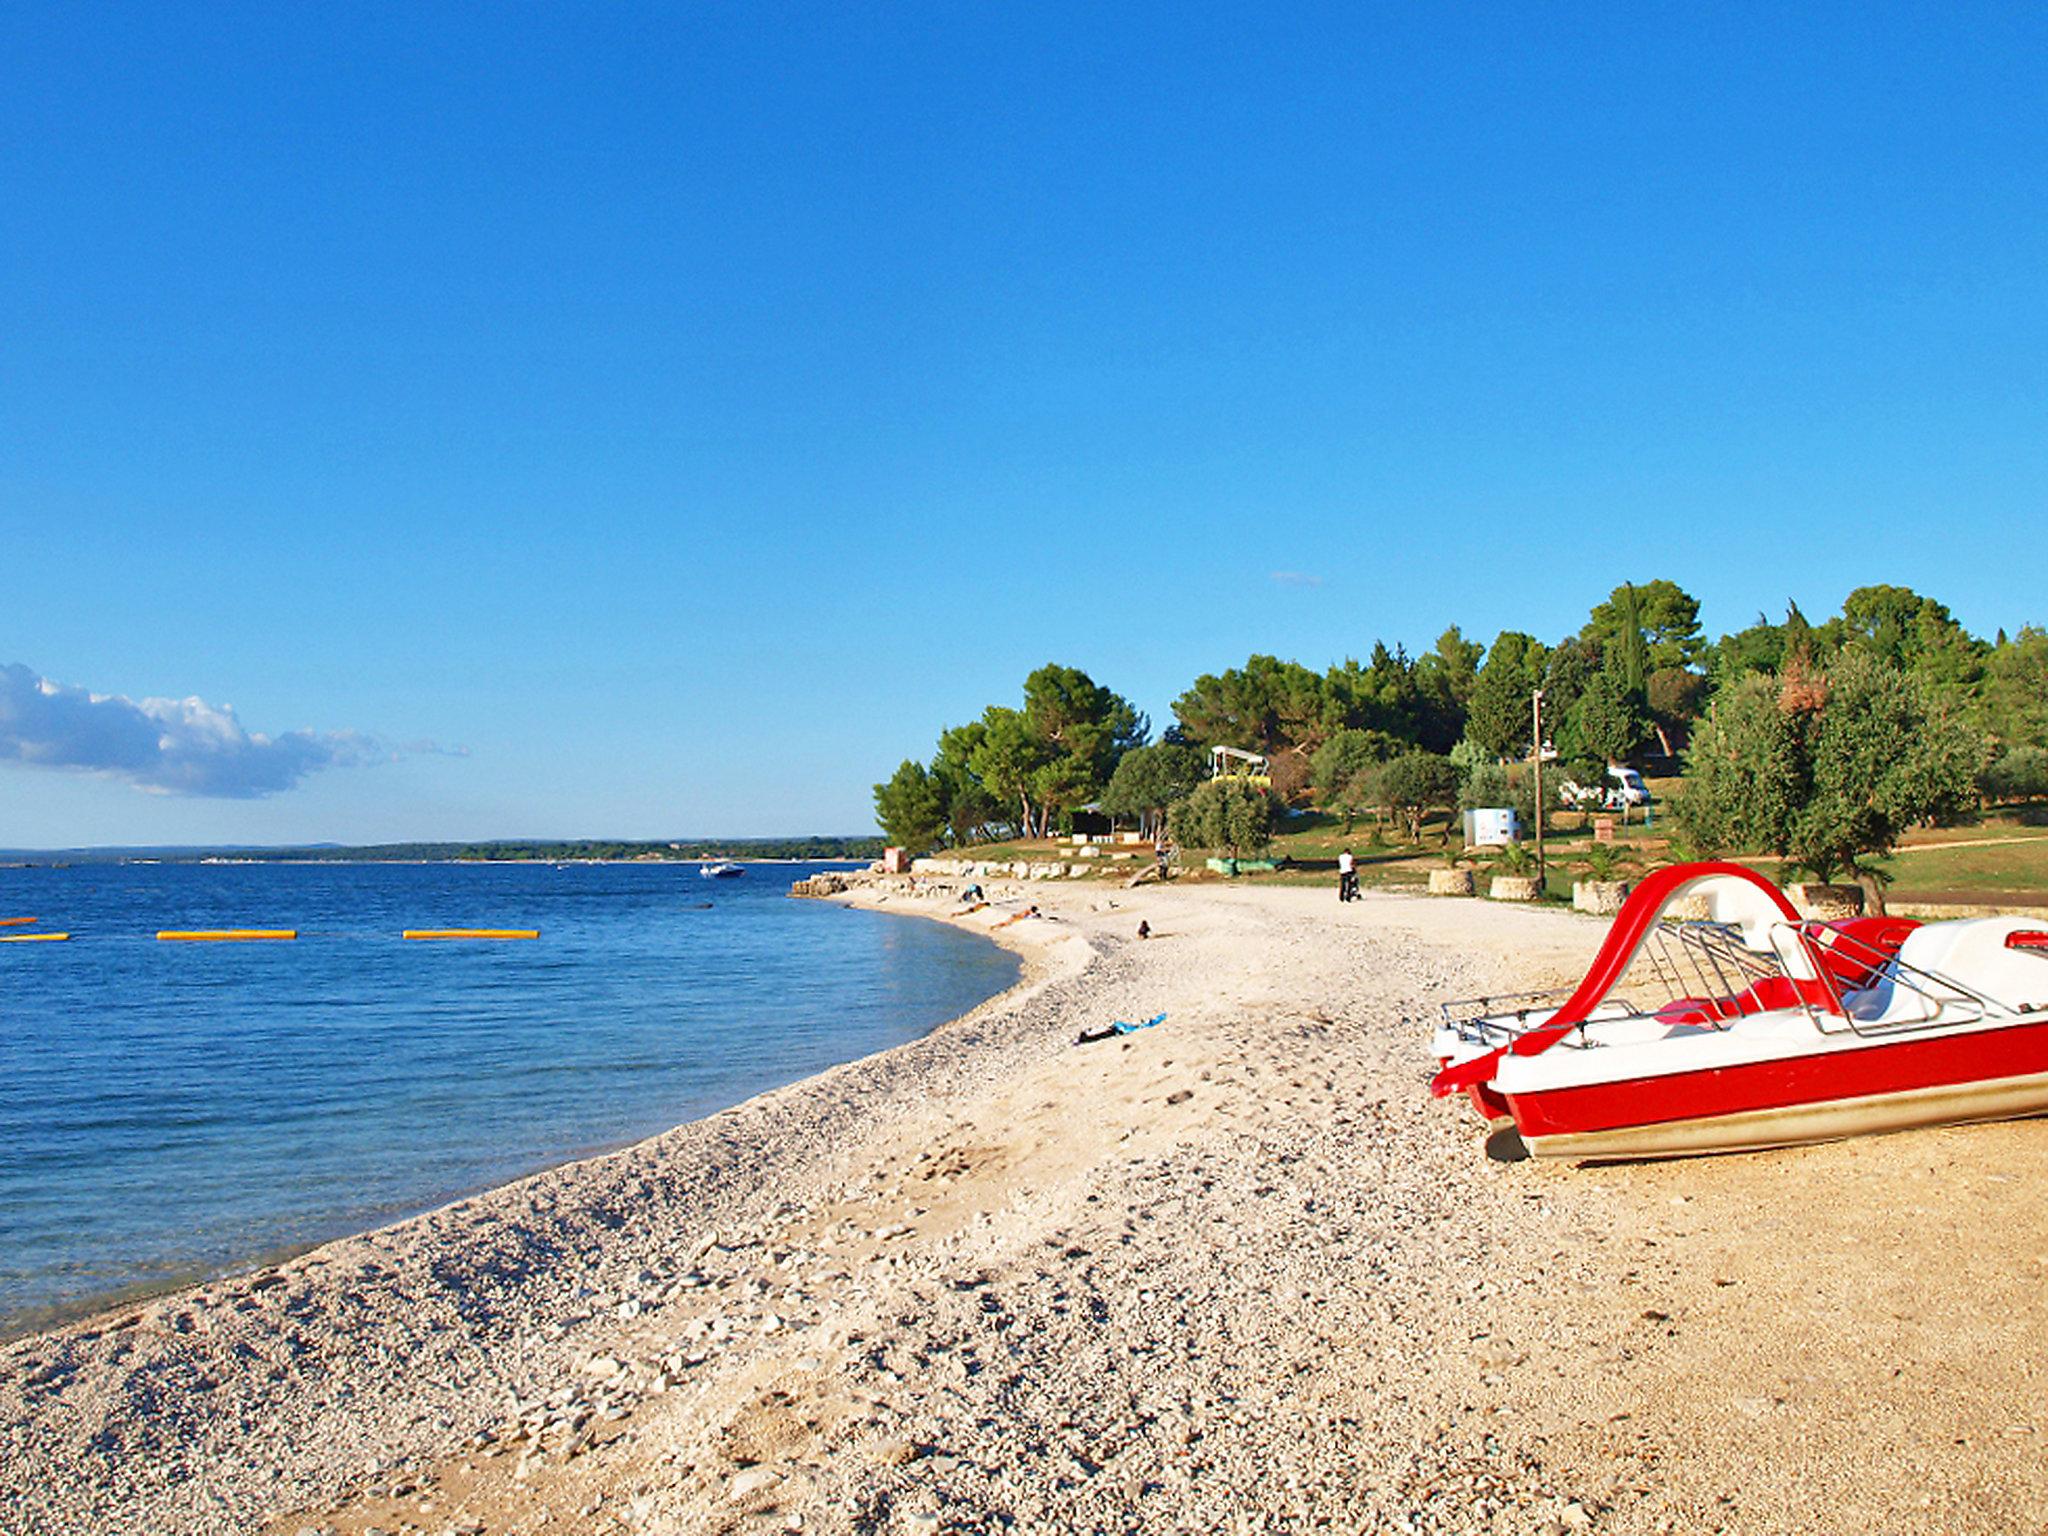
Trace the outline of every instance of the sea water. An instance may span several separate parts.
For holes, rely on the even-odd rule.
[[[743,878],[708,880],[684,864],[96,864],[0,870],[0,915],[41,919],[0,934],[69,930],[69,943],[0,944],[0,1337],[135,1291],[169,1286],[404,1216],[540,1168],[635,1139],[924,1032],[1011,984],[1018,962],[985,939],[942,924],[787,898],[788,882],[827,866],[749,865]],[[158,929],[296,928],[293,943],[159,943]],[[403,928],[538,928],[538,941],[406,942]]]

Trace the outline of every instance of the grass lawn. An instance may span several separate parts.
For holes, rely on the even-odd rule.
[[[1894,898],[1982,900],[2006,895],[2025,896],[2037,900],[2048,891],[2048,838],[2037,829],[2027,829],[2027,835],[2009,835],[2011,840],[1992,843],[1954,837],[1931,838],[1902,849],[1890,863],[1894,879],[1890,894]],[[1996,834],[1984,827],[1973,829],[1986,838]]]

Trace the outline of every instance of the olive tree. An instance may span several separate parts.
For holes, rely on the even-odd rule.
[[[1271,841],[1273,802],[1264,790],[1231,778],[1207,780],[1169,809],[1169,824],[1173,839],[1184,847],[1218,849],[1233,857],[1244,851],[1263,848]]]
[[[1382,732],[1347,728],[1336,733],[1316,751],[1312,760],[1313,782],[1319,803],[1324,809],[1342,815],[1346,833],[1351,831],[1360,812],[1381,803],[1377,782],[1380,769],[1395,750],[1395,742]]]
[[[1459,792],[1459,777],[1455,766],[1447,756],[1416,750],[1395,757],[1380,770],[1378,779],[1381,797],[1408,821],[1410,840],[1420,840],[1422,820],[1431,809],[1454,806]]]
[[[1111,815],[1137,817],[1144,832],[1155,835],[1168,807],[1190,793],[1202,781],[1203,757],[1199,749],[1180,743],[1163,742],[1129,749],[1119,760],[1101,800],[1102,810]]]
[[[1773,852],[1823,881],[1850,874],[1864,881],[1881,908],[1881,873],[1871,861],[1888,856],[1911,825],[1961,814],[1975,804],[1975,781],[1988,756],[1986,737],[1915,677],[1867,653],[1846,650],[1824,670],[1797,658],[1781,676],[1750,674],[1721,691],[1694,733],[1676,814],[1690,841],[1702,851],[1724,849]]]

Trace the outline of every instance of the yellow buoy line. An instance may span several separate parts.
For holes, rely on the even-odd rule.
[[[297,929],[241,928],[157,930],[154,936],[158,942],[203,943],[292,942],[301,937]],[[406,941],[505,940],[538,940],[540,929],[488,928],[404,929],[399,937]],[[0,943],[45,943],[71,940],[73,934],[67,932],[0,933]],[[36,918],[0,918],[0,927],[20,926],[37,922]]]
[[[402,932],[402,938],[411,941],[444,940],[533,940],[539,937],[538,929],[407,929]]]
[[[156,933],[157,940],[172,942],[225,942],[292,941],[298,937],[297,931],[290,929],[209,929],[205,930],[161,930]]]

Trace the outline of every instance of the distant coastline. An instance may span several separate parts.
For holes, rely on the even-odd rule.
[[[0,866],[17,868],[95,862],[154,863],[687,863],[716,858],[765,863],[865,862],[880,856],[884,840],[878,836],[853,837],[818,836],[797,838],[662,840],[521,840],[259,847],[229,845],[0,850]]]

